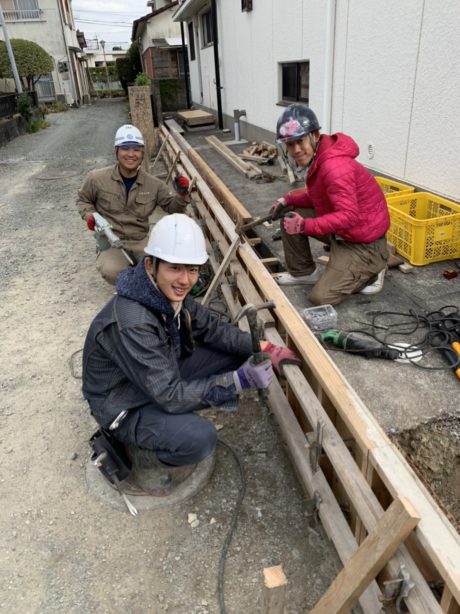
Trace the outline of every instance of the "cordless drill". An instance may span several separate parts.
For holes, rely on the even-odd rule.
[[[317,334],[323,343],[331,343],[335,346],[349,352],[371,358],[380,358],[394,360],[400,357],[400,351],[386,346],[375,340],[358,333],[342,331],[335,329],[331,329]]]

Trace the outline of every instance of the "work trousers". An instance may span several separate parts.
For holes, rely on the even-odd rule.
[[[323,235],[313,237],[322,242],[330,245],[329,261],[319,281],[312,287],[308,298],[313,305],[332,304],[338,304],[352,294],[358,292],[363,288],[387,265],[388,257],[387,244],[384,236],[370,243],[355,243],[338,238],[332,235]],[[281,233],[287,269],[292,276],[297,277],[312,273],[315,269],[315,263],[311,252],[309,236],[302,234],[290,235],[284,230],[284,226],[281,222]],[[315,211],[311,208],[298,208],[293,210],[304,218],[315,217]]]
[[[106,250],[98,252],[96,260],[96,267],[101,275],[109,284],[114,285],[117,277],[120,272],[130,266],[129,262],[120,249],[114,248],[110,248]],[[135,264],[146,255],[143,248],[147,245],[147,237],[140,241],[123,240],[124,249],[135,263]]]
[[[159,460],[167,465],[179,466],[198,463],[212,454],[216,446],[217,434],[215,427],[210,421],[194,413],[170,414],[152,403],[130,411],[118,428],[113,431],[114,437],[125,444],[130,444],[154,451]],[[183,380],[197,379],[236,370],[245,361],[241,357],[213,350],[203,346],[198,346],[192,355],[180,361],[180,370]],[[204,403],[202,409],[208,405]]]

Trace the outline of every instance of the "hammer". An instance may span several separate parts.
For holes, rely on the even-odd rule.
[[[243,306],[233,321],[235,325],[242,317],[246,316],[248,321],[252,341],[253,357],[254,363],[257,364],[261,363],[265,358],[264,354],[261,349],[257,319],[257,311],[263,309],[275,308],[275,304],[273,301],[269,301],[256,306],[249,303]],[[265,390],[259,390],[259,396],[262,401],[266,400],[267,395]]]

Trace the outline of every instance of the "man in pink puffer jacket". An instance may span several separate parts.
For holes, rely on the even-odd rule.
[[[370,172],[355,159],[359,153],[358,145],[349,136],[339,133],[332,135],[320,135],[320,127],[315,114],[309,108],[299,104],[293,104],[286,108],[277,123],[277,143],[285,143],[287,151],[297,166],[297,171],[305,176],[305,190],[297,190],[282,197],[272,207],[273,220],[284,216],[281,232],[288,272],[279,274],[275,278],[279,285],[303,285],[314,284],[309,295],[312,304],[338,304],[353,293],[374,294],[382,290],[388,257],[385,234],[390,224],[388,209],[382,190]],[[316,267],[310,250],[309,237],[313,237],[330,245],[330,260],[323,273]],[[286,213],[286,207],[294,208],[290,213]]]

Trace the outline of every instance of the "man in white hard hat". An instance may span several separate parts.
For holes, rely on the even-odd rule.
[[[184,212],[189,201],[188,194],[189,181],[185,176],[177,176],[174,182],[175,192],[169,189],[165,183],[140,169],[144,156],[144,140],[140,131],[134,126],[128,124],[120,127],[116,132],[114,144],[117,163],[113,166],[91,171],[87,176],[78,194],[77,206],[81,216],[86,222],[89,229],[94,231],[95,225],[94,212],[99,213],[112,227],[114,233],[121,239],[124,249],[134,262],[143,257],[149,230],[149,218],[158,205],[167,213]],[[119,272],[130,265],[122,252],[116,247],[97,252],[96,267],[106,281],[113,285]]]
[[[203,233],[195,221],[182,213],[164,216],[151,231],[144,258],[135,267],[122,271],[116,281],[117,293],[95,318],[88,332],[83,353],[83,393],[97,422],[118,441],[130,447],[149,451],[158,469],[168,473],[171,479],[162,481],[169,489],[190,474],[198,463],[213,453],[217,437],[214,424],[193,412],[212,406],[227,411],[235,411],[238,406],[238,398],[243,390],[268,387],[273,376],[272,366],[281,374],[283,363],[301,362],[292,351],[266,342],[261,344],[267,360],[257,364],[251,361],[252,348],[251,337],[236,326],[224,322],[215,314],[188,295],[198,278],[200,266],[208,259]]]

